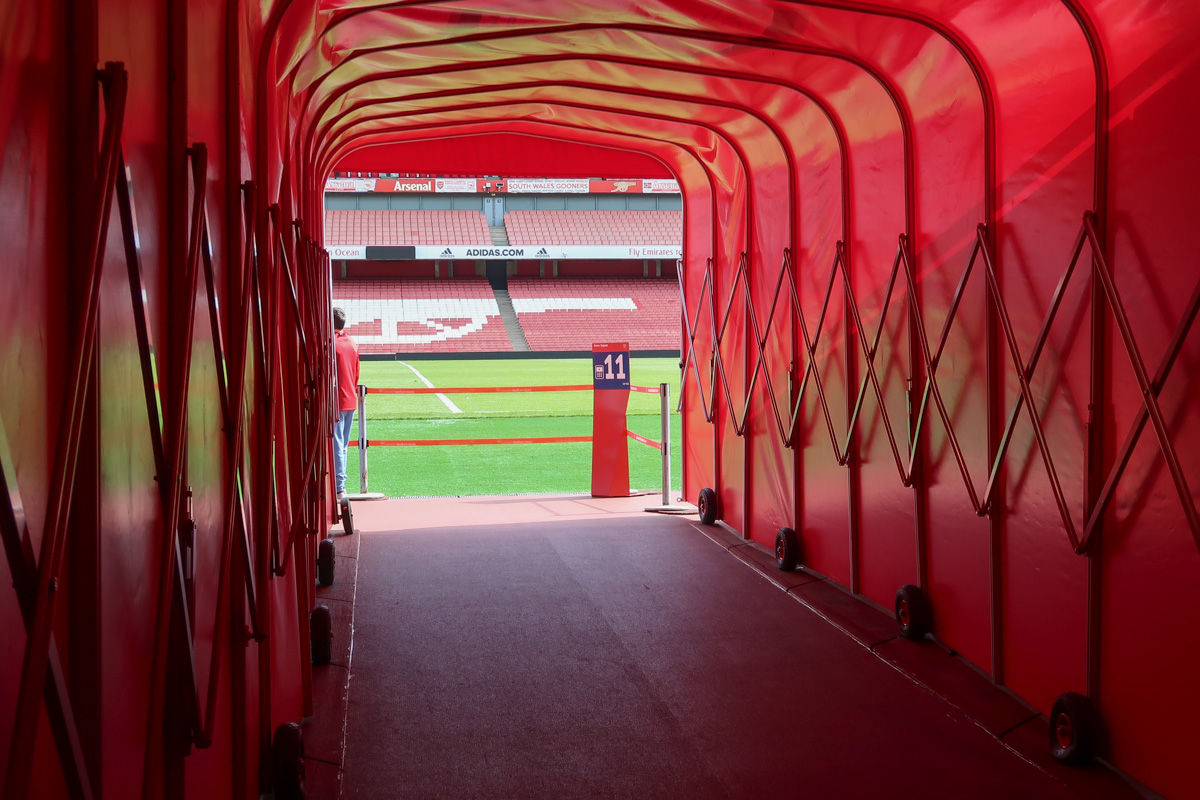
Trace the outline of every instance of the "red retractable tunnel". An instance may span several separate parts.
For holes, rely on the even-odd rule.
[[[1086,693],[1104,725],[1101,755],[1155,791],[1173,798],[1195,792],[1190,760],[1200,705],[1200,516],[1196,509],[1200,407],[1193,401],[1198,271],[1188,245],[1200,168],[1194,154],[1200,11],[1184,0],[647,1],[543,0],[276,0],[264,3],[98,0],[81,4],[6,4],[0,89],[0,193],[6,266],[0,273],[0,370],[14,379],[0,397],[4,598],[0,619],[18,657],[0,668],[0,754],[7,796],[247,795],[269,785],[271,734],[311,708],[307,626],[316,544],[330,523],[327,459],[329,265],[320,228],[324,176],[389,148],[441,149],[503,133],[508,169],[538,175],[544,159],[589,148],[589,171],[622,172],[641,153],[679,180],[684,195],[684,481],[689,500],[712,487],[724,522],[767,547],[781,526],[797,530],[806,566],[888,609],[901,585],[918,584],[931,604],[935,637],[1046,715],[1063,692]]]

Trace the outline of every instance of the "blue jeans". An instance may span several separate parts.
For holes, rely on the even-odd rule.
[[[346,476],[346,466],[347,444],[350,437],[355,411],[353,410],[340,411],[338,419],[335,423],[333,432],[334,444],[334,460],[335,474],[337,493],[345,492]]]

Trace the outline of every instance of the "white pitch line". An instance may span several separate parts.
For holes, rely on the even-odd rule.
[[[457,414],[464,413],[444,394],[438,393],[434,395],[444,403],[451,413]],[[405,362],[397,362],[410,369],[417,378],[424,383],[427,388],[435,388],[431,382],[427,379],[413,366]]]

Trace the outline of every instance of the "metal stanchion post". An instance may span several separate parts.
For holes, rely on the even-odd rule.
[[[365,404],[365,399],[368,388],[361,384],[357,386],[358,402],[359,453],[360,467],[360,493],[368,494],[368,471],[367,442]]]
[[[679,505],[672,505],[670,501],[671,483],[671,448],[670,435],[671,425],[670,416],[669,383],[661,383],[659,388],[661,404],[661,430],[662,482],[661,505],[657,506],[646,507],[645,511],[672,514],[686,514],[695,513],[695,509],[691,506]]]
[[[662,506],[670,506],[671,474],[670,427],[669,383],[660,383],[661,417],[662,469]]]

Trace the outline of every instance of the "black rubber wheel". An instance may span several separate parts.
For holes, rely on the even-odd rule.
[[[697,506],[699,511],[700,521],[705,525],[713,525],[716,521],[719,515],[718,500],[716,493],[710,488],[702,488],[699,494]]]
[[[302,729],[295,723],[284,723],[277,728],[274,734],[272,745],[272,757],[274,780],[275,800],[304,800],[305,755]]]
[[[800,546],[798,537],[794,529],[787,526],[778,530],[775,542],[775,555],[778,569],[789,572],[795,570],[800,562]]]
[[[348,497],[340,502],[344,533],[351,536],[354,532],[353,520],[351,506]]]
[[[1086,765],[1093,756],[1097,732],[1096,716],[1090,702],[1086,696],[1078,693],[1069,692],[1061,695],[1055,701],[1050,717],[1049,737],[1051,752],[1055,759],[1063,763],[1075,766]]]
[[[317,562],[317,581],[320,586],[330,586],[334,580],[335,552],[333,539],[325,538],[319,543]]]
[[[311,611],[310,620],[311,656],[313,665],[326,665],[330,663],[332,658],[332,621],[330,608],[323,604],[319,604]]]
[[[932,631],[932,614],[930,606],[922,590],[916,585],[908,584],[903,586],[897,591],[895,603],[895,613],[900,635],[909,640],[920,640]]]

